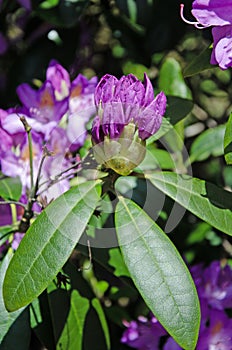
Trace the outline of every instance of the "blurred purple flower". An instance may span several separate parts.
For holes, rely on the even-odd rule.
[[[32,7],[31,9],[31,1],[29,0],[17,0],[20,5],[29,11],[31,11]]]
[[[47,69],[46,76],[47,81],[50,82],[54,90],[54,94],[57,101],[61,101],[68,100],[67,119],[67,126],[66,131],[68,139],[70,142],[70,150],[75,151],[83,145],[87,136],[86,124],[94,114],[96,110],[94,102],[94,93],[97,82],[97,77],[93,77],[89,80],[80,73],[71,83],[69,74],[66,69],[59,64],[56,60],[51,60]]]
[[[144,84],[141,83],[135,76],[131,74],[124,76],[119,80],[115,77],[107,74],[102,78],[97,87],[95,93],[95,103],[97,107],[98,113],[94,120],[92,132],[93,141],[97,144],[104,141],[104,136],[107,136],[111,139],[117,139],[120,135],[127,124],[134,123],[138,129],[139,137],[143,140],[145,140],[152,135],[157,132],[161,125],[163,116],[166,108],[166,97],[162,92],[157,95],[155,99],[152,85],[146,74],[144,74]]]
[[[199,294],[203,297],[207,299],[209,305],[214,308],[220,310],[227,308],[232,308],[232,268],[228,265],[223,266],[219,261],[213,261],[210,266],[205,269],[203,275],[202,284],[199,288]]]
[[[140,316],[137,321],[133,321],[129,322],[125,321],[123,322],[127,329],[123,334],[122,339],[121,337],[121,342],[126,344],[136,349],[143,350],[158,350],[159,348],[160,337],[168,334],[153,315],[150,320],[144,317]]]
[[[25,190],[30,188],[30,170],[29,151],[28,140],[26,132],[25,132],[24,136],[21,141],[21,143],[17,145],[14,149],[8,149],[0,159],[1,166],[1,170],[3,174],[10,177],[14,177],[19,176],[23,187],[23,194],[27,191]],[[39,134],[32,131],[31,133],[32,137],[33,155],[33,159],[34,175],[36,176],[42,155],[42,146],[43,140]]]
[[[23,83],[17,87],[17,93],[26,111],[26,114],[31,118],[36,120],[38,124],[37,127],[33,126],[34,130],[41,131],[41,127],[38,128],[39,124],[43,126],[48,124],[55,127],[59,122],[68,109],[68,98],[61,100],[56,99],[54,87],[50,81],[45,81],[43,85],[37,90],[34,90],[29,84]]]
[[[229,265],[222,266],[220,261],[214,261],[205,269],[202,264],[194,265],[190,270],[198,291],[201,307],[201,322],[198,342],[195,350],[232,350],[232,335],[231,331],[232,327],[232,319],[228,317],[224,310],[226,308],[232,308],[231,295],[232,270]],[[152,325],[150,320],[144,319],[147,321],[143,323],[140,321],[123,322],[127,328],[123,335],[121,341],[132,347],[143,350],[146,349],[158,349],[159,340],[161,336],[166,334],[159,334],[153,330]],[[163,350],[181,350],[182,348],[177,344],[173,338],[168,337],[163,347]],[[146,325],[146,331],[143,330],[144,325]],[[153,333],[154,340],[149,332]],[[150,343],[150,348],[145,346]],[[162,328],[156,319],[156,323]]]
[[[6,38],[4,36],[0,31],[0,55],[4,55],[8,49],[9,45]]]
[[[86,124],[90,119],[96,112],[96,108],[94,102],[94,93],[97,83],[97,77],[93,77],[89,80],[81,74],[80,74],[72,81],[71,85],[69,101],[69,110],[67,130],[67,134],[68,138],[71,143],[70,151],[73,151],[79,148],[83,145],[87,135]]]
[[[196,350],[231,350],[232,346],[232,331],[231,333],[232,325],[232,319],[228,318],[228,316],[222,311],[212,309],[210,312],[209,325],[204,331],[200,334]]]
[[[41,183],[47,182],[42,186],[40,187],[39,192],[43,194],[44,190],[48,202],[57,197],[69,189],[70,187],[69,179],[60,180],[52,185],[51,187],[48,187],[49,181],[55,179],[56,175],[62,172],[68,168],[72,165],[71,161],[68,156],[69,154],[69,141],[66,134],[65,130],[57,126],[51,133],[49,141],[46,144],[47,149],[52,152],[52,156],[45,159],[44,165],[42,169],[41,176]],[[67,177],[68,172],[64,173]]]
[[[24,235],[24,233],[16,232],[14,235],[14,237],[11,245],[14,250],[18,250],[17,249]]]
[[[183,15],[183,9],[184,5],[181,3],[181,15],[183,20],[187,23],[192,24],[198,28],[202,29],[203,28],[212,27],[213,40],[214,40],[213,50],[210,63],[219,65],[221,69],[226,69],[232,66],[232,0],[195,0],[192,5],[192,12],[193,16],[197,19],[197,22],[191,22],[186,20]]]
[[[69,74],[66,69],[59,64],[56,60],[51,60],[47,69],[46,74],[46,80],[50,82],[52,85],[54,89],[54,93],[56,97],[57,101],[62,100],[68,96],[69,96],[70,92],[71,83]]]

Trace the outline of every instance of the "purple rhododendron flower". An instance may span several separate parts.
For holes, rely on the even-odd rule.
[[[71,151],[82,146],[83,145],[87,135],[86,124],[90,119],[96,112],[96,108],[94,102],[94,93],[97,83],[97,77],[93,77],[89,80],[80,73],[72,82],[71,84],[69,100],[69,109],[67,131],[67,136],[72,145],[70,148]]]
[[[145,156],[145,140],[158,131],[161,125],[163,116],[166,108],[166,97],[162,91],[154,99],[154,94],[152,85],[146,74],[144,74],[144,83],[140,82],[135,76],[131,74],[124,76],[119,80],[114,76],[107,74],[102,78],[97,86],[95,93],[95,102],[97,109],[97,115],[94,119],[92,129],[92,141],[94,146],[93,150],[95,158],[99,164],[104,164],[105,168],[110,168],[121,175],[127,175],[137,166],[141,163]]]
[[[209,305],[214,308],[220,310],[227,308],[232,308],[232,271],[230,266],[226,265],[223,267],[219,261],[213,261],[210,266],[205,269],[202,275],[202,280],[198,287],[199,294],[204,298],[206,298]]]
[[[144,84],[141,83],[135,76],[131,74],[124,76],[119,80],[114,76],[107,74],[102,78],[97,87],[95,93],[95,103],[98,110],[98,114],[95,118],[92,131],[92,136],[95,143],[99,143],[103,141],[105,136],[109,136],[110,139],[117,139],[120,135],[124,127],[132,121],[138,129],[139,137],[143,140],[145,140],[152,135],[157,132],[161,125],[163,116],[166,108],[166,97],[163,92],[159,93],[154,100],[153,86],[145,73],[144,76]]]
[[[197,346],[197,350],[231,350],[232,346],[232,331],[231,333],[232,325],[232,320],[222,311],[212,309],[210,313],[209,323],[209,327],[205,328],[205,330],[200,334],[199,339]]]
[[[140,316],[137,321],[133,321],[129,322],[125,321],[123,322],[127,329],[124,333],[122,339],[121,337],[121,342],[126,344],[136,349],[143,350],[159,350],[159,345],[160,337],[166,335],[167,333],[161,325],[153,315],[150,320],[144,317]]]
[[[183,15],[183,5],[181,5],[181,15],[184,21],[194,25],[198,28],[204,28],[212,26],[213,42],[214,40],[213,50],[210,63],[219,65],[221,69],[226,69],[232,66],[232,0],[195,0],[192,5],[192,12],[193,16],[197,19],[197,22],[191,22],[186,20]]]
[[[27,115],[37,120],[42,124],[46,124],[50,122],[59,122],[63,115],[67,112],[68,108],[68,100],[67,98],[60,101],[56,99],[54,87],[50,81],[45,81],[43,85],[37,90],[34,90],[29,84],[23,83],[17,87],[17,93],[21,102],[27,111]]]

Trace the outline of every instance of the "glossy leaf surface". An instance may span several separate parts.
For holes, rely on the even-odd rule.
[[[203,180],[186,175],[180,175],[170,172],[162,172],[158,173],[151,174],[146,176],[152,183],[156,187],[185,208],[206,222],[207,222],[221,231],[230,235],[232,235],[231,227],[232,223],[232,193]]]
[[[195,287],[190,274],[181,257],[173,244],[157,224],[138,206],[131,200],[119,196],[119,202],[116,209],[115,220],[118,238],[121,249],[126,265],[137,288],[148,306],[161,323],[183,349],[191,350],[195,349],[198,334],[200,319],[199,303]]]
[[[55,200],[42,212],[27,232],[9,265],[4,282],[3,293],[6,306],[9,311],[13,311],[23,306],[28,304],[42,292],[56,275],[65,263],[81,236],[98,202],[100,193],[99,181],[90,181],[81,184],[71,189]]]

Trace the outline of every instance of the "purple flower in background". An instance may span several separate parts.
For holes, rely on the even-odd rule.
[[[26,190],[30,188],[30,170],[29,151],[28,140],[26,132],[25,132],[24,136],[21,141],[21,143],[17,145],[14,149],[8,149],[1,158],[1,170],[3,174],[10,177],[14,177],[19,176],[23,187],[23,194]],[[40,135],[32,131],[33,156],[33,160],[34,174],[36,176],[42,155],[42,145],[43,141]]]
[[[95,102],[97,109],[97,115],[93,121],[92,132],[92,141],[95,146],[94,151],[96,160],[101,164],[105,164],[106,167],[111,168],[122,175],[128,175],[144,159],[145,153],[145,140],[157,132],[161,125],[163,116],[166,108],[166,97],[162,91],[154,99],[154,94],[152,85],[146,74],[144,74],[144,83],[140,82],[135,76],[131,74],[124,76],[119,80],[115,77],[107,74],[100,81],[95,92]]]
[[[54,87],[50,81],[45,81],[43,85],[37,90],[35,90],[28,84],[24,83],[18,86],[17,91],[18,96],[24,107],[26,111],[26,113],[30,118],[35,119],[38,125],[31,125],[33,129],[40,132],[42,128],[40,125],[50,125],[50,130],[58,124],[62,117],[68,110],[68,99],[58,100],[56,99]]]
[[[206,28],[212,26],[212,32],[214,44],[210,63],[219,65],[221,69],[226,69],[232,66],[232,0],[195,0],[192,5],[192,12],[193,16],[197,19],[197,22],[191,22],[186,20],[183,15],[183,8],[185,6],[181,3],[181,16],[183,20],[187,23],[192,24],[201,29]]]
[[[31,10],[31,1],[29,0],[17,0],[20,5],[29,11]]]
[[[83,145],[87,135],[86,124],[90,119],[96,112],[96,108],[94,102],[94,93],[97,83],[97,77],[93,77],[89,80],[80,73],[72,82],[71,84],[69,100],[69,111],[68,115],[67,136],[71,144],[70,150],[72,151],[79,148]]]
[[[228,317],[224,309],[232,308],[231,288],[232,276],[232,268],[228,265],[223,265],[218,261],[214,261],[205,269],[202,264],[194,265],[190,270],[197,289],[201,306],[201,322],[198,342],[195,350],[232,350],[232,318]],[[143,317],[139,317],[138,321],[123,322],[127,328],[124,332],[121,341],[134,348],[142,350],[152,349],[175,350],[183,349],[176,343],[174,339],[169,336],[161,348],[158,347],[160,338],[166,333],[159,333],[158,329],[163,329],[157,320],[154,328],[152,324],[152,319],[143,321]]]
[[[210,264],[210,266],[205,269],[202,278],[202,282],[198,289],[201,297],[206,298],[209,305],[214,308],[220,310],[227,308],[232,308],[232,270],[228,264],[223,267],[220,261],[215,261]]]
[[[69,141],[66,134],[65,130],[61,128],[57,127],[52,132],[50,136],[50,140],[46,144],[47,149],[52,152],[52,156],[45,159],[44,165],[42,169],[41,178],[41,183],[48,182],[39,188],[39,193],[45,194],[48,202],[57,197],[69,189],[70,187],[69,178],[59,181],[48,188],[49,180],[54,179],[56,175],[60,173],[71,166],[72,164],[68,156],[69,152]]]
[[[69,74],[66,69],[59,64],[56,60],[51,60],[47,69],[46,74],[46,80],[50,82],[52,85],[54,89],[54,93],[56,97],[57,101],[62,100],[68,96],[69,96],[70,92],[71,83]]]
[[[143,350],[158,350],[159,348],[160,337],[168,334],[153,315],[150,320],[144,317],[140,316],[137,321],[133,321],[129,322],[125,321],[123,322],[127,329],[123,334],[122,339],[121,337],[121,342],[126,344],[136,349]]]
[[[0,55],[4,55],[7,52],[9,45],[6,38],[4,36],[0,31]]]
[[[93,77],[89,80],[80,73],[71,83],[69,74],[56,60],[52,60],[49,64],[46,74],[46,78],[53,86],[55,96],[57,101],[61,101],[68,98],[68,107],[67,114],[68,118],[66,131],[68,139],[70,142],[70,150],[75,151],[83,145],[87,135],[86,124],[96,111],[94,100],[94,93],[97,83],[97,77]]]
[[[203,332],[200,334],[196,350],[231,350],[232,346],[232,319],[228,318],[228,316],[222,311],[212,309],[210,313],[209,323],[209,327],[205,328]]]

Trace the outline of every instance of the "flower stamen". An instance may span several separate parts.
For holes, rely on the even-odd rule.
[[[204,29],[211,26],[212,25],[206,25],[204,26],[200,24],[202,23],[187,20],[184,16],[183,12],[184,8],[184,4],[180,4],[180,15],[182,19],[185,23],[190,24],[197,28],[198,29]]]

